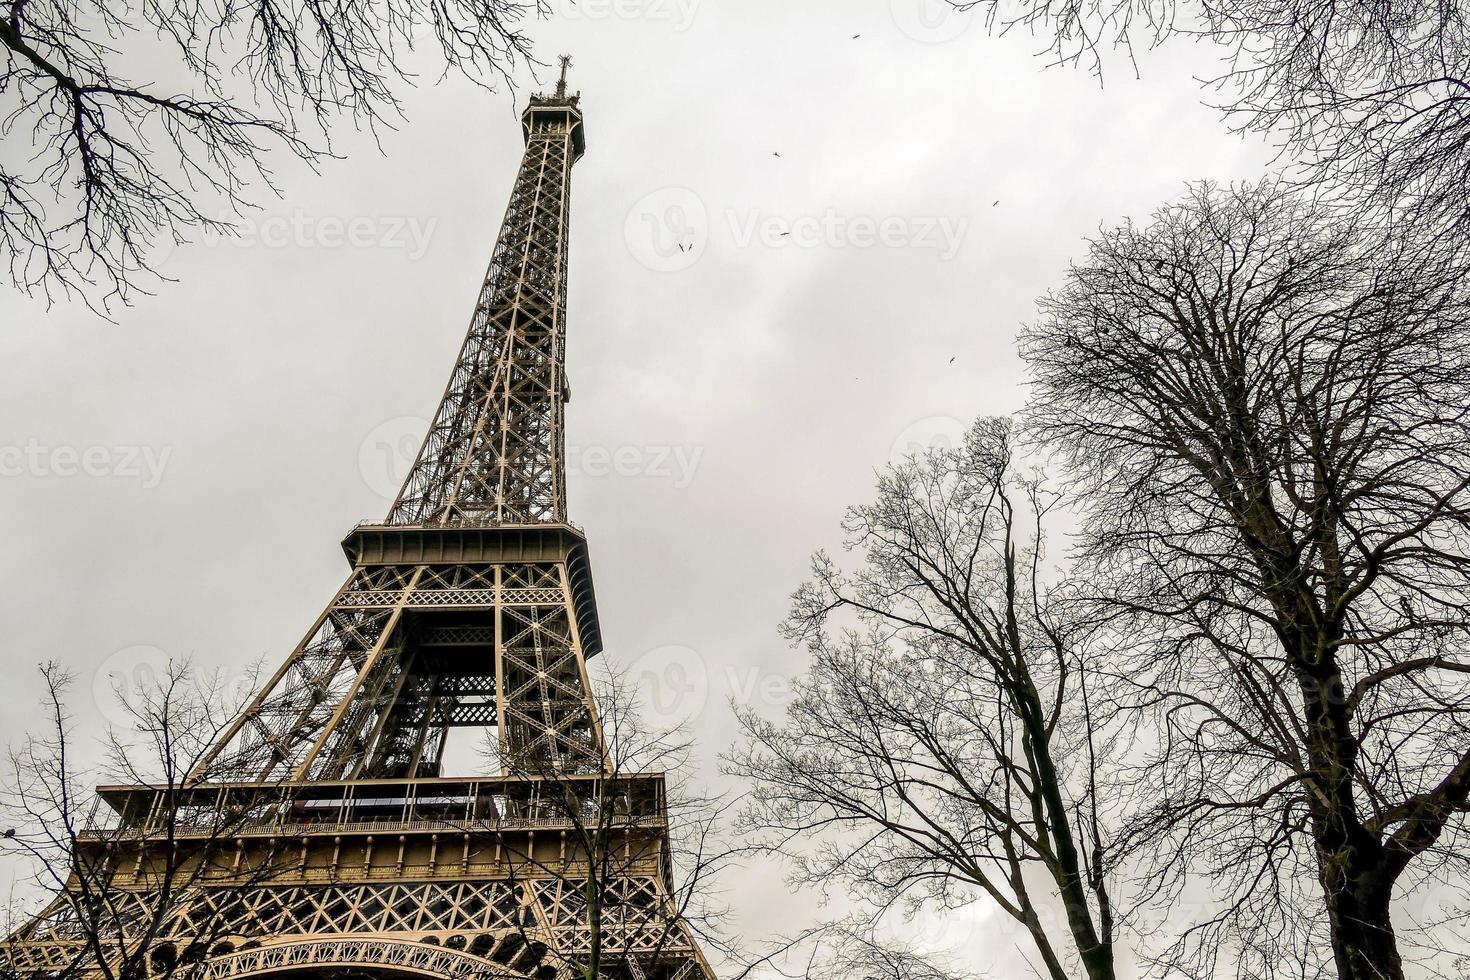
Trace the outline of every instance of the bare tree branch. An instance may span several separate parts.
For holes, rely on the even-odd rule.
[[[158,679],[131,679],[116,693],[128,723],[101,736],[102,763],[85,767],[76,760],[86,747],[78,744],[68,700],[73,683],[71,675],[52,663],[42,667],[50,727],[9,751],[0,819],[5,825],[0,853],[28,870],[37,892],[50,896],[47,904],[29,915],[23,906],[14,910],[28,921],[0,945],[0,968],[7,976],[38,975],[126,980],[180,975],[220,947],[249,897],[279,870],[272,858],[289,844],[283,836],[245,852],[239,833],[260,818],[260,808],[228,794],[201,791],[188,775],[239,709],[220,673],[197,674],[184,662],[170,662]],[[196,901],[201,888],[225,875],[231,879],[227,898],[206,910]],[[84,779],[107,781],[94,792]]]
[[[1001,419],[978,421],[962,448],[916,458],[881,475],[876,503],[852,508],[844,525],[864,562],[846,574],[823,554],[813,560],[813,579],[796,593],[787,629],[791,639],[806,643],[814,660],[781,724],[741,711],[748,744],[729,759],[732,770],[756,783],[743,825],[793,861],[793,879],[802,888],[839,882],[879,910],[930,901],[949,908],[978,900],[992,902],[1027,930],[1045,976],[1063,980],[1078,961],[1089,978],[1113,978],[1114,916],[1110,861],[1093,772],[1100,750],[1086,705],[1080,635],[1041,580],[1042,524],[1056,496],[1012,459],[1010,424]],[[856,940],[849,934],[839,948],[851,951]]]
[[[516,22],[542,9],[538,0],[247,0],[144,0],[120,6],[84,0],[15,0],[0,21],[0,132],[17,152],[0,163],[0,257],[18,288],[47,296],[75,295],[102,309],[159,279],[152,257],[159,242],[181,242],[190,231],[229,230],[229,221],[274,187],[265,160],[278,149],[312,163],[330,154],[329,130],[342,118],[375,129],[401,113],[396,87],[414,81],[410,52],[427,36],[444,71],[456,71],[484,84],[503,79],[530,48]],[[155,81],[134,81],[129,76],[145,69]]]

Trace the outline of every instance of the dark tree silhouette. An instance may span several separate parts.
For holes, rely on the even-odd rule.
[[[1424,246],[1464,256],[1470,236],[1470,12],[1460,4],[1418,0],[1392,5],[1361,0],[1346,4],[1296,0],[1232,0],[1206,4],[1207,31],[1230,50],[1229,68],[1213,79],[1213,88],[1226,97],[1223,106],[1238,126],[1284,137],[1283,149],[1311,180],[1359,213],[1391,228],[1404,227],[1426,240]]]
[[[71,708],[73,676],[53,663],[42,667],[48,717],[40,731],[9,751],[0,785],[0,853],[33,889],[10,909],[9,935],[0,945],[0,975],[135,980],[183,976],[225,941],[239,912],[279,872],[273,859],[291,845],[290,833],[245,847],[239,834],[261,819],[268,786],[241,793],[197,788],[190,775],[241,706],[221,673],[199,674],[177,660],[166,665],[157,677],[128,677],[116,691],[124,723],[101,732],[82,728]],[[230,877],[230,898],[208,915],[194,902],[200,887],[223,876]],[[103,755],[100,763],[87,764],[95,740]],[[187,914],[191,925],[181,941],[178,920]]]
[[[863,562],[849,574],[820,553],[813,561],[813,579],[796,593],[786,632],[809,649],[813,660],[780,724],[744,709],[739,715],[749,741],[730,759],[732,770],[754,782],[745,825],[791,859],[796,886],[817,889],[839,882],[880,915],[896,905],[934,900],[944,907],[991,901],[1026,931],[1040,958],[1038,974],[1057,980],[1080,975],[1096,980],[1114,977],[1114,911],[1094,774],[1097,756],[1077,633],[1042,580],[1043,524],[1057,498],[1013,459],[1010,422],[982,418],[960,448],[929,452],[882,474],[875,503],[851,508],[843,526]],[[867,961],[877,976],[940,977],[942,970],[911,951],[878,942],[875,935],[846,924],[819,938],[830,955],[824,969],[837,976],[852,962]]]
[[[1241,915],[1259,915],[1265,925],[1296,860],[1316,870],[1338,976],[1346,980],[1404,975],[1390,908],[1395,892],[1428,875],[1463,882],[1464,813],[1470,789],[1470,609],[1470,304],[1459,278],[1272,185],[1224,189],[1200,184],[1141,228],[1130,223],[1102,234],[1022,335],[1021,350],[1035,382],[1031,417],[1037,435],[1069,465],[1086,508],[1077,580],[1094,582],[1113,629],[1131,638],[1117,673],[1131,707],[1153,713],[1158,754],[1143,779],[1158,795],[1140,824],[1154,849],[1156,881],[1182,881],[1195,854],[1217,882],[1232,881],[1237,891],[1224,916],[1185,937],[1208,956],[1210,927],[1238,928]]]
[[[151,259],[163,241],[182,241],[191,230],[228,230],[229,220],[271,187],[266,155],[276,149],[312,162],[330,153],[329,131],[338,119],[373,128],[399,114],[395,87],[411,81],[415,70],[456,71],[487,84],[506,74],[530,49],[515,24],[527,13],[541,10],[539,0],[250,0],[144,0],[127,6],[77,0],[11,0],[0,20],[0,109],[6,148],[0,163],[0,257],[15,285],[28,292],[77,294],[92,302],[124,301],[139,285],[158,281]],[[409,62],[416,45],[435,49],[438,61]]]
[[[1321,0],[1024,0],[1018,5],[991,0],[950,0],[956,8],[980,8],[995,32],[1022,29],[1045,38],[1052,60],[1065,64],[1085,63],[1101,74],[1109,49],[1119,49],[1131,63],[1135,48],[1197,40],[1203,56],[1218,55],[1217,67],[1200,69],[1213,101],[1241,131],[1259,131],[1280,140],[1283,160],[1299,168],[1298,174],[1356,212],[1392,226],[1413,225],[1417,234],[1432,236],[1436,248],[1461,253],[1470,239],[1470,13],[1460,3],[1420,0],[1391,5],[1367,0],[1338,3]]]

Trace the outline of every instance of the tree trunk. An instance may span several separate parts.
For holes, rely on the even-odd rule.
[[[1384,843],[1363,825],[1357,806],[1354,783],[1359,748],[1345,704],[1342,675],[1332,656],[1318,653],[1327,643],[1298,646],[1298,677],[1304,699],[1311,771],[1308,798],[1320,880],[1328,913],[1332,947],[1339,980],[1402,980],[1403,972],[1392,924],[1390,907],[1396,874],[1389,870]],[[1316,656],[1300,656],[1304,646]]]
[[[1333,952],[1340,980],[1402,980],[1403,970],[1391,919],[1392,880],[1382,874],[1380,855],[1350,846],[1337,854],[1318,853],[1323,872],[1322,880],[1328,906]]]
[[[1086,877],[1073,833],[1071,818],[1052,756],[1041,698],[1022,661],[1018,660],[1017,670],[1023,674],[1015,698],[1025,731],[1026,755],[1031,760],[1047,819],[1039,829],[1043,835],[1050,831],[1057,866],[1051,869],[1067,917],[1068,927],[1089,980],[1115,980],[1112,939],[1110,935],[1100,936],[1089,904]],[[1022,649],[1017,635],[1012,641],[1016,649]]]

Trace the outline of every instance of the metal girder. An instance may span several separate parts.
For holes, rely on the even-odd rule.
[[[359,526],[342,543],[353,569],[301,641],[204,758],[184,788],[104,787],[98,792],[119,813],[119,826],[80,841],[77,847],[130,857],[109,859],[124,933],[130,907],[147,920],[161,799],[201,816],[199,826],[168,826],[168,854],[184,859],[234,814],[224,853],[199,854],[203,874],[157,933],[164,948],[182,936],[225,935],[195,971],[200,980],[292,971],[546,980],[569,973],[573,957],[588,946],[587,879],[576,874],[575,822],[549,815],[548,801],[614,808],[625,871],[601,885],[602,947],[617,955],[622,980],[713,978],[672,901],[663,777],[611,773],[585,662],[602,647],[584,536],[567,522],[564,453],[564,324],[570,172],[585,147],[578,97],[565,94],[565,64],[555,95],[533,97],[523,116],[526,149],[464,343],[418,456],[384,522]],[[0,968],[38,977],[76,964],[81,926],[66,893],[0,946]],[[447,729],[472,725],[496,730],[502,773],[463,781],[441,778]],[[242,868],[270,875],[243,886]]]

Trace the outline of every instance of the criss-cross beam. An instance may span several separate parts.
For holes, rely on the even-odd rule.
[[[568,396],[563,355],[571,168],[584,151],[583,123],[576,96],[566,97],[564,78],[554,96],[533,98],[523,117],[526,147],[500,233],[455,367],[423,444],[387,519],[390,524],[468,525],[564,522],[566,518],[563,406]]]
[[[118,951],[149,929],[156,963],[187,955],[198,980],[231,980],[267,972],[402,973],[479,980],[536,980],[575,973],[593,944],[618,962],[622,980],[713,980],[675,900],[662,775],[614,773],[588,680],[587,660],[602,648],[585,536],[566,521],[563,454],[563,351],[569,173],[584,148],[578,99],[566,93],[565,64],[554,95],[533,98],[524,115],[525,154],[463,348],[415,464],[384,523],[358,525],[342,543],[352,571],[304,637],[180,787],[103,787],[117,823],[90,837],[76,873],[100,868],[118,913]],[[94,952],[80,940],[77,910],[91,907],[65,890],[48,909],[0,944],[0,972],[42,980],[77,971]],[[456,778],[445,773],[448,735],[456,726],[496,730],[500,773]],[[183,866],[202,872],[183,890],[159,887],[158,870]],[[592,929],[585,896],[600,888],[599,924]]]

